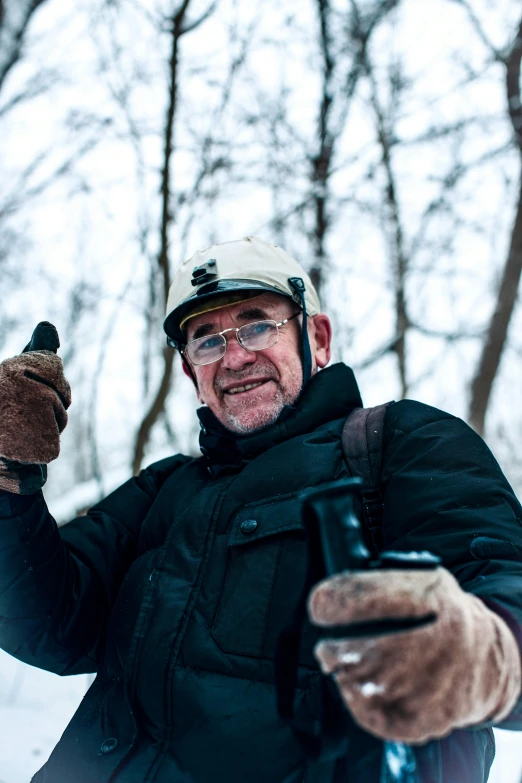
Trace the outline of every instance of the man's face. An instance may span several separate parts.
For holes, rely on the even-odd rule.
[[[198,399],[208,406],[223,425],[234,433],[244,434],[256,431],[276,421],[284,406],[292,404],[298,398],[302,385],[302,365],[300,355],[300,316],[280,328],[278,342],[272,347],[258,351],[248,351],[240,346],[233,332],[226,333],[227,350],[222,360],[203,366],[192,366],[198,385]],[[297,307],[286,297],[268,292],[244,302],[199,315],[189,320],[187,327],[187,342],[208,335],[256,321],[271,319],[278,323],[292,315]],[[313,371],[327,364],[330,354],[329,350],[331,331],[327,316],[319,315],[310,320],[309,334],[311,343]],[[242,386],[256,384],[252,389],[241,391]]]

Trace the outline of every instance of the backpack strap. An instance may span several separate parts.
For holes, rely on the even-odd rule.
[[[376,554],[383,549],[382,529],[384,506],[379,486],[382,463],[384,423],[386,412],[392,401],[372,408],[356,408],[348,415],[343,428],[341,440],[344,457],[351,475],[361,477],[364,483],[362,497],[363,523],[369,535],[369,542]]]

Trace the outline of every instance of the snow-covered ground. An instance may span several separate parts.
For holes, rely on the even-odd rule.
[[[63,678],[21,664],[0,650],[0,783],[29,783],[31,777],[45,762],[75,710],[89,684],[89,678],[85,675]],[[497,756],[488,783],[522,783],[522,734],[504,731],[497,731]]]
[[[496,757],[488,783],[521,783],[522,779],[522,734],[517,732],[501,731],[496,731],[497,753]]]
[[[20,663],[0,650],[0,783],[29,783],[31,776],[44,764],[76,709],[88,686],[88,675],[62,678]]]

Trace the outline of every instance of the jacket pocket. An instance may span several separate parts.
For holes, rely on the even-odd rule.
[[[228,564],[226,576],[213,624],[212,636],[222,651],[259,658],[273,659],[280,633],[287,625],[304,586],[307,562],[307,549],[301,518],[301,504],[294,493],[262,504],[246,504],[234,519],[228,542]],[[304,640],[303,648],[309,647],[308,654],[304,654],[302,662],[316,668],[310,646]],[[303,633],[304,638],[309,635],[305,626]]]

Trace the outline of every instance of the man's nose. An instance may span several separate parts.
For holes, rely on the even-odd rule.
[[[239,343],[234,333],[229,333],[227,336],[227,349],[225,355],[222,360],[222,367],[233,370],[240,370],[246,365],[254,363],[256,360],[256,352],[244,349]]]

